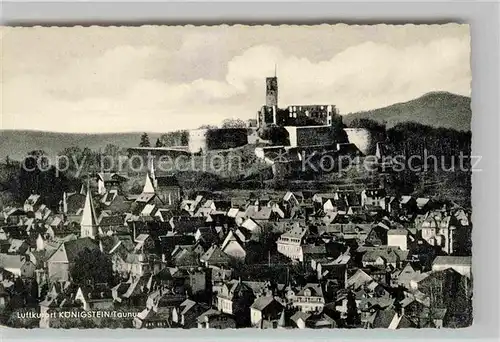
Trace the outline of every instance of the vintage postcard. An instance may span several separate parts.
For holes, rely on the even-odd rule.
[[[1,27],[0,214],[0,325],[19,328],[164,328],[347,329],[460,328],[472,324],[471,219],[471,175],[479,163],[471,155],[471,101],[470,34],[468,25],[322,25],[82,27]]]

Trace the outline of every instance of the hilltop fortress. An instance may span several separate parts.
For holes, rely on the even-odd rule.
[[[299,104],[289,105],[285,108],[279,108],[278,103],[278,96],[279,92],[278,83],[278,77],[266,77],[266,104],[261,107],[257,114],[256,125],[258,129],[265,127],[283,127],[287,131],[289,139],[289,146],[292,148],[309,148],[313,146],[334,146],[338,151],[347,144],[353,144],[359,152],[364,155],[370,155],[375,153],[376,144],[384,138],[381,135],[364,128],[345,128],[342,119],[342,117],[334,104],[309,104],[301,105]]]
[[[266,77],[265,104],[257,112],[256,119],[248,120],[247,127],[231,128],[212,128],[181,131],[178,143],[173,146],[153,148],[130,148],[129,151],[140,152],[151,152],[155,154],[169,154],[173,153],[200,154],[215,150],[225,150],[238,147],[257,142],[267,142],[258,134],[267,128],[280,128],[286,130],[287,138],[285,143],[279,146],[259,147],[255,150],[258,157],[264,156],[266,150],[276,150],[276,148],[306,150],[334,150],[341,153],[345,150],[355,150],[363,155],[375,155],[376,143],[384,139],[381,135],[364,128],[345,128],[338,110],[334,104],[294,104],[281,109],[278,105],[278,77]]]

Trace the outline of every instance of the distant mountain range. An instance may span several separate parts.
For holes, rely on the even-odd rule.
[[[357,118],[369,118],[381,122],[386,122],[387,126],[391,127],[400,122],[412,121],[431,126],[452,128],[458,130],[470,130],[471,113],[470,98],[445,92],[432,92],[410,101],[374,110],[348,114],[343,117],[344,123],[348,124]],[[55,156],[65,148],[75,146],[82,148],[87,147],[93,150],[104,149],[107,144],[113,144],[123,148],[138,146],[142,132],[126,133],[81,134],[71,133],[60,133],[24,130],[0,130],[0,160],[4,161],[7,156],[15,160],[22,160],[28,152],[35,150],[43,150],[50,156]],[[161,134],[148,132],[152,146]]]
[[[30,151],[37,150],[42,150],[49,156],[55,156],[65,148],[76,146],[82,148],[88,147],[89,149],[97,151],[100,149],[104,150],[106,144],[112,144],[122,148],[138,146],[142,132],[82,134],[78,133],[63,133],[23,130],[0,130],[0,161],[4,161],[7,155],[14,160],[22,160]],[[162,135],[159,133],[148,133],[151,144],[154,146],[157,138]]]
[[[411,121],[425,125],[436,127],[443,127],[463,131],[469,131],[471,123],[471,98],[446,92],[430,92],[418,98],[405,102],[395,104],[385,107],[368,111],[364,111],[350,114],[343,116],[343,122],[348,125],[355,119],[364,118],[368,118],[380,122],[385,122],[388,128],[392,127],[398,123]]]

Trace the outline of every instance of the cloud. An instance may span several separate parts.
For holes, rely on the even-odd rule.
[[[111,47],[91,56],[65,56],[60,68],[41,68],[37,71],[30,68],[28,73],[12,73],[3,81],[2,128],[68,131],[165,131],[182,128],[195,128],[203,124],[218,124],[226,117],[253,118],[259,108],[265,101],[265,77],[273,75],[276,64],[279,78],[279,101],[282,106],[293,104],[336,104],[342,113],[376,108],[411,99],[430,91],[442,90],[469,96],[471,79],[470,62],[470,42],[468,36],[448,37],[423,42],[416,40],[403,47],[369,41],[347,47],[322,60],[314,59],[306,49],[297,47],[297,53],[285,53],[280,47],[269,44],[254,45],[227,57],[223,49],[224,34],[205,35],[199,33],[187,35],[178,49],[171,49],[162,45],[121,45]],[[18,62],[15,69],[22,70],[22,62]]]

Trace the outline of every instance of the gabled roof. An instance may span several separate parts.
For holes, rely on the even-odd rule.
[[[104,216],[100,218],[99,225],[101,227],[115,227],[124,226],[124,215],[120,214],[121,215],[116,215]]]
[[[239,208],[230,208],[227,214],[228,218],[229,217],[235,218],[239,212]]]
[[[327,253],[326,245],[324,244],[318,245],[308,244],[302,246],[302,250],[303,254],[316,255],[328,254]]]
[[[21,254],[25,254],[25,253],[29,247],[28,243],[24,240],[16,239],[10,239],[10,244],[8,252],[10,253]]]
[[[314,283],[307,283],[297,294],[297,296],[302,296],[306,295],[304,293],[308,288],[311,292],[311,296],[318,297],[323,297],[323,291],[320,284]]]
[[[409,251],[403,251],[397,247],[389,246],[385,246],[371,247],[366,246],[358,248],[358,252],[365,252],[362,257],[362,262],[371,262],[375,261],[379,258],[382,258],[385,262],[389,263],[393,263],[406,260],[409,253]]]
[[[260,229],[260,225],[253,220],[252,218],[247,218],[241,225],[242,227],[250,231],[254,231]]]
[[[410,263],[407,263],[402,270],[398,272],[397,277],[397,281],[400,283],[408,283],[416,274],[421,272],[416,272],[415,270]]]
[[[25,204],[30,205],[36,204],[40,198],[40,195],[36,194],[32,194],[25,200]]]
[[[257,211],[249,214],[249,217],[255,220],[268,220],[271,218],[272,212],[272,208],[270,207],[263,207],[259,210]]]
[[[401,196],[400,201],[401,204],[406,204],[410,202],[410,201],[414,199],[413,198],[412,196],[404,195],[405,196]]]
[[[190,310],[198,304],[194,301],[190,299],[186,299],[185,301],[180,304],[180,312],[182,315],[186,314]]]
[[[201,256],[200,260],[204,262],[206,262],[210,264],[226,264],[230,262],[231,260],[229,256],[221,250],[219,246],[215,245],[211,247]]]
[[[147,193],[143,192],[136,198],[135,202],[137,203],[141,203],[145,204],[149,202],[156,196],[155,193]],[[142,210],[144,208],[141,208],[141,212]]]
[[[81,212],[85,204],[86,196],[85,194],[77,193],[70,193],[66,195],[67,210],[67,214],[72,215],[77,215],[81,214]]]
[[[209,321],[211,318],[219,316],[223,316],[232,317],[220,311],[213,309],[209,309],[203,313],[197,318],[197,322],[201,323]]]
[[[146,204],[144,208],[142,209],[141,214],[143,216],[150,216],[154,214],[156,208],[155,204]]]
[[[121,244],[121,240],[115,235],[111,235],[113,236],[104,236],[100,238],[100,246],[102,246],[102,249],[104,253],[110,253],[115,250],[118,246],[117,245]]]
[[[24,263],[24,257],[20,255],[16,254],[2,254],[4,253],[0,254],[0,267],[6,269],[20,269]]]
[[[199,265],[199,255],[192,249],[184,249],[178,253],[175,257],[175,265],[178,266],[195,266]]]
[[[294,238],[298,239],[302,239],[307,233],[308,232],[308,228],[304,227],[299,226],[301,225],[296,224],[293,228],[286,232],[281,235],[281,237]]]
[[[243,227],[239,227],[234,233],[238,238],[240,241],[245,242],[246,242],[252,239],[252,232],[247,229]]]
[[[258,297],[251,306],[251,308],[261,311],[265,310],[265,309],[271,305],[271,304],[276,306],[277,310],[281,311],[284,307],[281,303],[271,296],[261,296],[263,297]]]
[[[109,206],[118,195],[118,192],[115,190],[110,190],[110,191],[104,194],[101,199],[101,203],[105,204],[105,205]]]
[[[408,230],[406,229],[389,229],[387,232],[388,235],[408,235]]]
[[[171,210],[167,209],[158,209],[155,214],[155,216],[159,217],[164,221],[169,221],[173,216],[173,214]]]
[[[372,281],[374,279],[359,268],[355,273],[355,274],[348,278],[346,283],[346,287],[352,287],[356,289]]]
[[[232,241],[233,241],[237,242],[241,247],[242,245],[240,238],[232,231],[229,231],[221,246],[221,249],[224,250],[227,245]]]
[[[312,314],[310,313],[299,311],[298,311],[293,315],[292,315],[290,319],[297,324],[298,321],[301,320],[305,322]]]
[[[123,182],[127,180],[127,177],[120,175],[116,173],[104,172],[102,172],[97,174],[98,178],[105,182],[112,181]]]
[[[471,266],[472,264],[472,257],[470,256],[437,256],[434,261],[432,265],[443,265],[441,266],[452,265]]]
[[[430,202],[430,199],[428,198],[417,198],[416,200],[417,206],[421,209]]]

